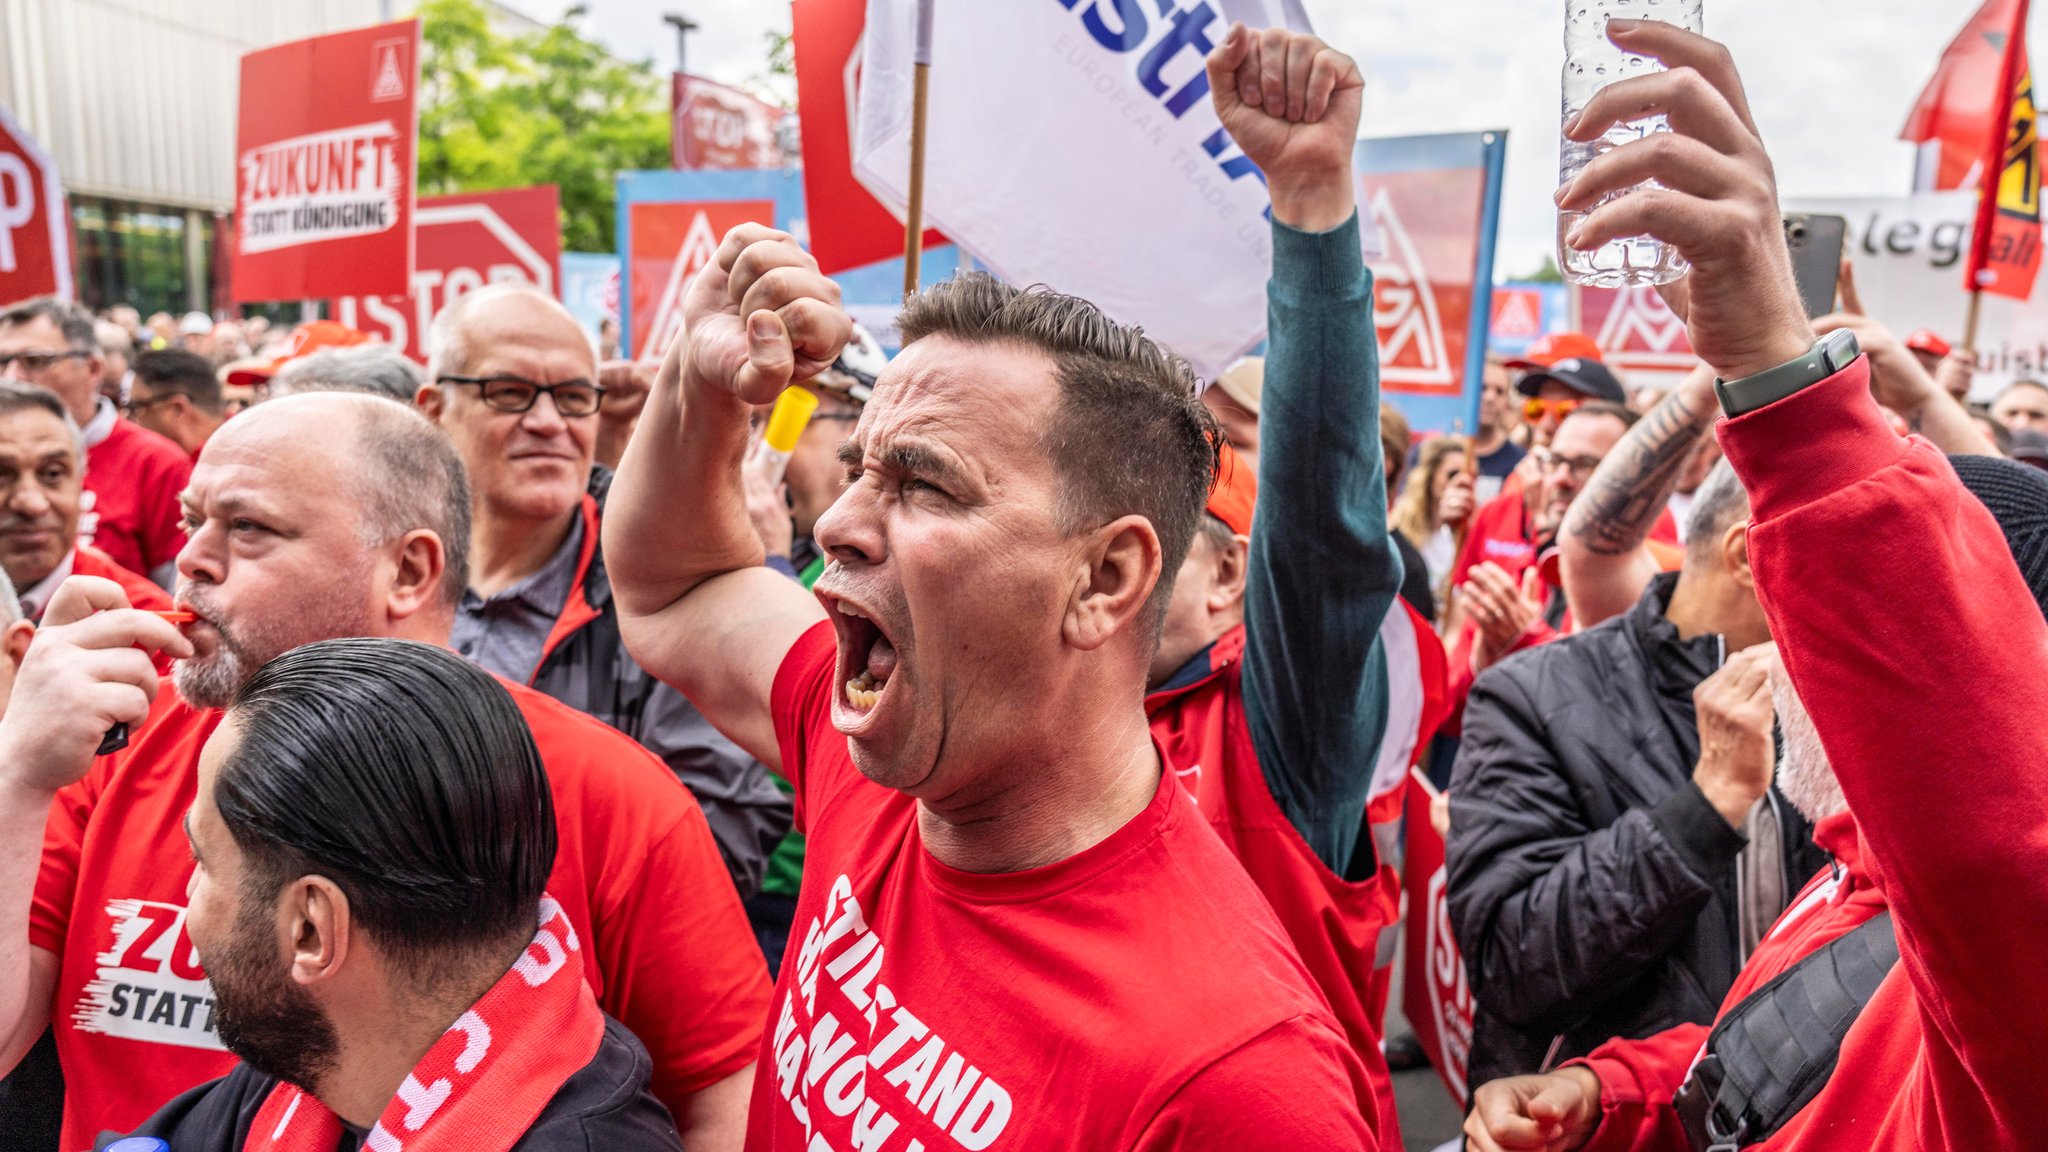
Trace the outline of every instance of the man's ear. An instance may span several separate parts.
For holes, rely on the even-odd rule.
[[[426,529],[417,529],[400,538],[395,556],[395,566],[390,585],[386,592],[386,610],[394,619],[406,619],[432,606],[441,595],[441,583],[446,570],[446,549],[436,533]]]
[[[1723,560],[1731,575],[1740,587],[1754,588],[1754,579],[1749,562],[1747,545],[1748,521],[1743,521],[1732,525],[1724,531],[1720,546]]]
[[[1084,564],[1063,621],[1063,637],[1068,644],[1080,650],[1094,650],[1118,633],[1129,629],[1143,611],[1161,576],[1162,564],[1159,540],[1148,518],[1128,514],[1089,535]]]
[[[27,620],[17,620],[0,630],[0,658],[4,658],[13,668],[18,669],[35,634],[35,625]]]
[[[440,424],[444,406],[444,397],[440,384],[429,382],[421,385],[415,396],[416,405],[428,419]]]
[[[304,987],[323,983],[337,975],[352,949],[352,917],[346,896],[335,883],[323,876],[313,875],[292,880],[283,891],[279,913],[280,941],[288,956],[290,978]]]
[[[1213,558],[1214,574],[1209,590],[1206,606],[1212,614],[1229,611],[1242,603],[1248,574],[1248,536],[1236,535],[1231,538],[1230,545]]]

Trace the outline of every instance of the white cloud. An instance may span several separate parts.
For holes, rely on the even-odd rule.
[[[1361,61],[1368,78],[1364,131],[1371,136],[1508,128],[1510,140],[1498,272],[1511,275],[1532,271],[1555,244],[1553,208],[1564,4],[1558,0],[1303,0],[1320,35]],[[1849,6],[1815,0],[1705,0],[1705,28],[1734,52],[1786,197],[1903,194],[1911,181],[1911,148],[1895,138],[1944,46],[1975,10],[1980,0],[1868,0]],[[765,29],[789,27],[789,8],[779,0],[594,0],[589,25],[617,54],[674,66],[674,31],[660,22],[663,12],[682,11],[701,26],[689,42],[691,71],[729,82],[747,81],[764,71]],[[560,9],[546,0],[517,0],[517,7],[547,19]],[[970,0],[976,3],[1049,3],[1053,0]]]

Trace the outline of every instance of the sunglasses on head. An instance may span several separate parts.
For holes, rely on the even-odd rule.
[[[1523,413],[1526,420],[1532,423],[1538,423],[1551,416],[1561,419],[1575,411],[1584,402],[1575,398],[1547,399],[1533,397],[1526,400],[1523,406]]]

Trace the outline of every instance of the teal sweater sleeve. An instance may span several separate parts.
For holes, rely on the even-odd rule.
[[[1350,874],[1376,759],[1388,720],[1388,666],[1377,635],[1399,589],[1403,567],[1389,535],[1384,468],[1378,422],[1380,391],[1370,274],[1361,257],[1357,215],[1325,234],[1306,233],[1273,222],[1273,272],[1269,286],[1269,339],[1262,400],[1259,486],[1245,596],[1246,640],[1242,677],[1248,725],[1260,765],[1275,798],[1315,853],[1339,875]]]

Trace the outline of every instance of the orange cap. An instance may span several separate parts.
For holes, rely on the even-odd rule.
[[[1228,443],[1223,445],[1214,484],[1206,506],[1207,511],[1225,523],[1236,535],[1249,535],[1257,492],[1257,482],[1254,469],[1244,463]]]
[[[1561,360],[1575,358],[1600,362],[1604,360],[1602,351],[1590,337],[1577,332],[1547,334],[1537,339],[1521,356],[1504,361],[1508,369],[1523,371],[1549,366]]]
[[[369,336],[335,321],[319,320],[305,324],[293,332],[291,349],[265,366],[261,365],[234,369],[228,373],[226,383],[233,385],[253,385],[265,383],[289,361],[326,349],[359,345],[369,341]]]

